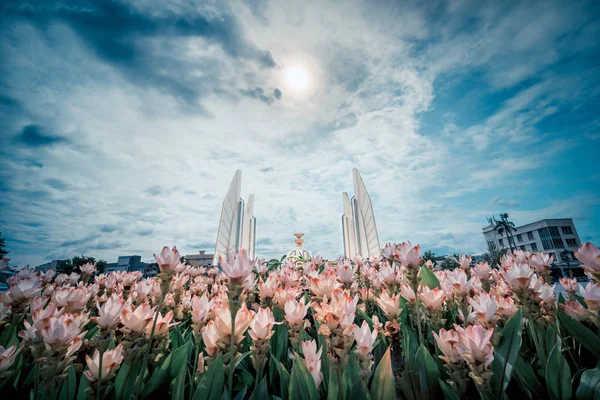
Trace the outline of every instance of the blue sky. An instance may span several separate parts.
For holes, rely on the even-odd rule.
[[[85,253],[114,262],[118,255],[139,254],[147,259],[164,245],[177,245],[184,254],[213,249],[223,196],[236,169],[243,169],[243,196],[256,193],[258,256],[278,256],[293,247],[293,232],[304,231],[308,249],[332,258],[344,252],[341,234],[342,191],[352,191],[352,167],[358,167],[372,196],[381,241],[411,241],[442,255],[451,252],[482,253],[485,247],[481,230],[488,216],[508,211],[517,225],[552,217],[573,217],[582,240],[600,243],[600,51],[600,10],[595,2],[491,2],[469,1],[434,2],[352,1],[337,2],[215,1],[108,1],[4,2],[0,11],[0,225],[14,264],[26,265]],[[304,73],[305,86],[289,74],[290,69]]]

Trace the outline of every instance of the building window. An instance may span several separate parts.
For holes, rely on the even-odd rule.
[[[497,240],[499,241],[498,242],[500,246],[504,247],[503,239],[501,238]]]
[[[531,243],[531,250],[532,252],[536,252],[538,251],[537,244],[535,243]]]
[[[534,237],[532,232],[530,231],[531,232],[527,232],[528,238],[528,240],[534,240]]]
[[[522,236],[521,234],[517,234],[517,239],[519,243],[523,241]]]
[[[523,251],[526,251],[525,245],[522,245],[518,247]]]
[[[559,232],[558,227],[549,227],[549,229],[554,249],[555,248],[564,248],[564,243],[563,245],[562,239]]]
[[[571,226],[563,226],[562,229],[563,234],[573,234],[573,232]]]
[[[567,246],[572,247],[577,247],[577,243],[576,239],[570,238],[566,238]]]
[[[550,235],[550,233],[547,227],[542,228],[538,229],[538,231],[544,250],[547,250],[552,249],[552,241]]]
[[[495,242],[491,241],[486,242],[488,243],[488,249],[492,249],[494,247],[494,243]]]

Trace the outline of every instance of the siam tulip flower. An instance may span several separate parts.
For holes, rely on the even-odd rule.
[[[168,246],[164,246],[160,254],[159,255],[153,254],[156,261],[162,273],[167,273],[172,274],[176,272],[181,263],[181,258],[180,254],[174,245],[172,251]]]
[[[172,290],[178,291],[180,292],[184,290],[185,288],[186,283],[189,281],[190,277],[189,275],[183,274],[176,274],[173,279],[172,287]]]
[[[452,291],[454,295],[459,296],[464,296],[468,295],[473,288],[473,281],[469,279],[464,270],[460,269],[456,269],[452,271],[447,271],[446,278],[452,286]]]
[[[27,301],[33,297],[41,291],[41,281],[39,278],[35,277],[36,278],[18,280],[11,283],[10,288],[7,294],[12,301],[20,303],[21,302]]]
[[[286,302],[284,308],[285,314],[285,318],[290,325],[291,326],[302,326],[308,310],[308,305],[305,304],[305,300],[303,297],[299,302],[295,299],[291,299]]]
[[[594,277],[598,281],[600,274],[600,249],[591,243],[587,242],[576,251],[574,253],[577,259],[583,263],[582,269],[583,267],[589,276]]]
[[[17,344],[13,344],[13,345],[7,348],[0,345],[0,376],[10,368],[14,363],[18,354],[22,348],[17,346]]]
[[[279,275],[281,283],[285,285],[289,284],[293,286],[298,286],[301,280],[301,278],[295,265],[291,263],[287,263],[280,269]]]
[[[263,275],[268,271],[269,267],[267,263],[265,263],[265,260],[261,259],[259,259],[256,263],[256,270],[259,275]]]
[[[256,288],[257,278],[256,280],[254,274],[251,274],[246,277],[244,281],[243,292],[246,293],[253,293],[255,286]]]
[[[545,273],[550,270],[551,267],[554,260],[554,255],[547,254],[540,252],[533,254],[529,260],[529,264],[534,268],[534,270],[537,274],[541,274]]]
[[[482,280],[486,280],[490,278],[490,275],[492,271],[492,269],[488,263],[486,262],[482,262],[484,263],[476,263],[473,268],[472,271]]]
[[[422,302],[428,310],[432,311],[441,309],[443,303],[445,299],[444,293],[440,288],[431,289],[427,286],[423,286],[419,295]]]
[[[198,356],[197,367],[197,371],[195,371],[199,374],[203,374],[205,371],[205,361],[204,356],[202,352],[200,352],[200,353]]]
[[[563,304],[559,305],[563,311],[576,321],[583,321],[589,319],[591,315],[588,309],[587,309],[577,301],[568,301]]]
[[[396,257],[396,245],[394,244],[387,243],[384,248],[382,253],[384,258],[388,260],[390,263],[394,261]]]
[[[4,305],[6,304],[0,302],[0,327],[2,327],[5,321],[11,313],[11,309],[10,305]]]
[[[555,285],[551,286],[547,283],[543,283],[536,291],[538,297],[546,304],[552,304],[554,303],[556,299],[554,289],[555,291]]]
[[[259,340],[267,340],[274,334],[273,327],[274,325],[278,325],[284,322],[275,322],[273,314],[270,308],[259,308],[258,312],[254,316],[250,324],[249,335],[255,342]]]
[[[169,334],[169,328],[172,326],[179,324],[180,323],[171,323],[173,316],[173,310],[171,310],[163,317],[159,311],[154,333],[155,337],[162,338],[166,338]],[[148,323],[146,327],[146,334],[148,337],[151,335],[153,323]]]
[[[94,263],[88,262],[88,263],[81,265],[79,268],[83,275],[91,275],[95,273],[97,269]]]
[[[367,358],[370,354],[374,343],[377,338],[378,332],[376,328],[371,331],[367,322],[363,320],[361,327],[356,327],[353,332],[357,344],[357,348],[355,351],[356,354],[363,358]]]
[[[250,325],[253,319],[255,312],[247,309],[245,301],[237,312],[235,319],[235,330],[234,334],[235,338],[235,343],[239,343],[243,340],[245,332]],[[214,310],[215,318],[215,326],[219,332],[220,335],[226,338],[231,338],[231,326],[232,320],[230,311],[228,307],[224,306]]]
[[[313,293],[313,294],[319,298],[322,298],[326,296],[330,296],[333,291],[342,285],[337,281],[337,277],[335,271],[325,271],[320,274],[318,278],[314,278],[308,277],[310,284],[310,289]]]
[[[323,263],[323,259],[322,257],[317,255],[312,257],[312,261],[315,265],[316,267],[320,267]]]
[[[270,274],[265,281],[261,279],[258,284],[260,298],[264,301],[267,299],[274,297],[276,289],[279,287],[280,282],[275,274]]]
[[[494,349],[490,341],[494,331],[494,328],[487,330],[481,325],[470,325],[465,329],[455,324],[455,329],[458,333],[460,342],[460,346],[463,350],[460,356],[472,366],[483,366],[483,368],[487,368],[492,362],[494,358]]]
[[[507,318],[509,318],[516,313],[519,309],[515,302],[511,297],[503,298],[499,297],[501,298],[497,298],[498,310],[497,312]]]
[[[194,296],[192,299],[192,321],[197,327],[201,327],[205,322],[214,304],[214,300],[209,301],[206,292],[202,297]]]
[[[115,372],[119,367],[123,360],[122,349],[122,345],[120,344],[112,350],[105,351],[102,355],[102,361],[101,380],[103,381],[111,379],[114,375]],[[87,379],[91,382],[98,380],[100,373],[100,354],[98,350],[95,351],[92,359],[87,354],[85,357],[88,368],[84,373]]]
[[[467,299],[473,310],[470,316],[469,320],[472,319],[476,320],[486,327],[491,327],[495,326],[497,319],[496,313],[498,312],[498,304],[494,297],[485,292],[482,292],[474,298],[469,298]]]
[[[437,345],[440,350],[444,355],[439,357],[446,363],[449,364],[455,364],[459,363],[462,359],[461,355],[462,349],[460,346],[460,341],[459,336],[457,332],[453,330],[449,330],[441,329],[439,333],[432,332]]]
[[[98,316],[90,319],[94,322],[102,329],[111,329],[117,326],[120,321],[121,312],[125,304],[122,294],[116,295],[118,294],[113,293],[102,306],[97,301],[96,304],[98,311]]]
[[[404,242],[396,247],[396,256],[402,265],[410,269],[414,269],[419,267],[422,262],[420,251],[420,245],[413,246],[409,243]]]
[[[352,259],[355,265],[359,267],[363,265],[363,260],[362,256],[359,255],[355,255]]]
[[[317,343],[314,339],[310,341],[303,341],[301,344],[304,357],[303,361],[314,380],[317,390],[322,380],[321,365],[321,361],[322,347],[317,351]]]
[[[460,268],[464,270],[468,270],[472,261],[471,257],[470,255],[466,255],[462,254],[459,256],[459,260],[457,260],[458,263]]]
[[[127,303],[122,309],[120,315],[121,323],[125,326],[120,330],[126,333],[141,333],[145,331],[148,324],[153,320],[154,316],[155,308],[152,308],[147,302],[140,305],[133,311],[131,304]]]
[[[578,285],[577,280],[574,278],[568,278],[564,277],[559,279],[560,284],[561,284],[565,291],[566,292],[570,294],[574,294],[577,293]]]
[[[508,285],[514,289],[521,289],[528,288],[530,284],[531,279],[534,275],[534,271],[526,264],[513,263],[510,267],[501,272],[501,275]]]
[[[518,263],[528,263],[529,259],[530,259],[531,253],[528,251],[524,251],[520,249],[518,249],[513,252],[513,259]]]
[[[207,354],[210,356],[214,356],[218,353],[219,349],[219,344],[222,339],[222,335],[217,329],[214,321],[212,320],[202,329],[202,338],[204,343],[206,347]]]
[[[288,284],[283,288],[280,287],[275,290],[275,294],[272,300],[281,308],[283,308],[288,300],[294,300],[302,293],[302,289],[298,287],[292,287]]]
[[[386,265],[380,267],[379,272],[379,279],[381,279],[384,283],[388,285],[392,285],[396,283],[396,279],[398,274],[397,269],[395,265],[391,266],[390,266],[386,264]]]
[[[43,284],[46,284],[50,282],[54,276],[55,275],[55,271],[51,269],[44,273],[40,273],[39,276],[42,281]]]
[[[435,268],[435,264],[434,262],[430,260],[426,260],[424,264],[427,268],[433,271]]]
[[[389,321],[396,319],[400,315],[401,311],[400,304],[400,296],[396,295],[390,297],[388,293],[384,291],[376,300],[377,303]]]
[[[43,340],[47,347],[54,349],[70,346],[75,339],[80,339],[86,332],[81,333],[81,328],[87,321],[87,316],[78,314],[63,313],[57,316],[53,316],[44,320],[43,327],[41,330]]]
[[[82,311],[86,307],[87,303],[91,297],[92,293],[88,293],[87,287],[79,286],[71,291],[67,301],[67,311],[72,312],[78,312]]]
[[[75,285],[78,283],[81,276],[81,275],[76,272],[72,272],[69,276],[68,274],[67,280],[70,284]]]
[[[251,262],[245,249],[241,248],[235,256],[231,250],[228,253],[228,259],[227,261],[223,255],[220,255],[220,263],[223,271],[227,276],[228,278],[233,279],[239,280],[241,282],[249,275],[252,273],[253,265]]]
[[[337,273],[338,279],[341,283],[350,284],[354,281],[355,277],[356,267],[354,269],[348,259],[344,259],[342,263],[338,263],[335,269]]]
[[[588,305],[589,309],[597,312],[600,311],[600,284],[589,281],[585,288],[581,284],[580,286],[581,294],[584,298],[587,305]]]

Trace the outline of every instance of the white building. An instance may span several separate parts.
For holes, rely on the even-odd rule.
[[[358,170],[354,167],[353,171],[354,185],[354,195],[351,199],[345,191],[343,194],[343,206],[342,225],[345,257],[350,258],[356,255],[359,255],[364,258],[380,255],[381,249],[373,211],[371,199]]]
[[[540,251],[554,255],[556,262],[563,262],[575,260],[573,253],[581,244],[577,231],[571,218],[564,218],[560,219],[546,219],[516,227],[516,231],[512,231],[512,237],[517,248],[526,251],[536,252]],[[493,224],[489,226],[482,228],[483,234],[488,247],[492,244],[500,248],[511,248],[505,231],[500,235]],[[563,259],[566,251],[568,252],[569,260]]]
[[[241,196],[241,170],[237,170],[229,188],[223,203],[221,215],[214,254],[213,265],[219,265],[219,259],[220,255],[227,256],[228,248],[236,252],[242,247],[247,250],[249,256],[252,260],[255,255],[255,242],[256,220],[253,214],[254,204],[254,194],[249,195],[248,204],[244,210],[245,203]]]

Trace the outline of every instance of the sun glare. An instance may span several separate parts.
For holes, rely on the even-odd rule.
[[[286,68],[285,72],[285,76],[286,82],[289,88],[296,92],[300,92],[304,91],[308,87],[309,81],[309,77],[307,72],[304,68],[295,66],[296,67],[292,67]]]

